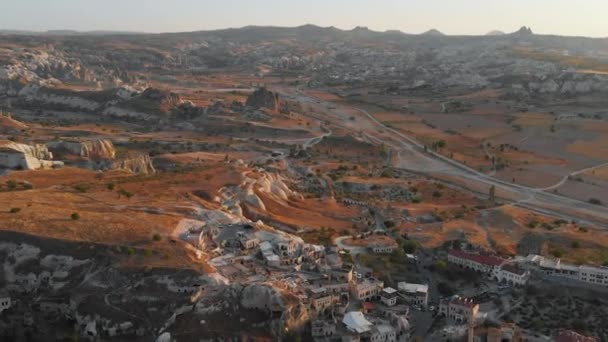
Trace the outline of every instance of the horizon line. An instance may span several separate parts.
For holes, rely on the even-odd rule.
[[[412,33],[397,29],[375,30],[365,25],[358,25],[351,28],[342,28],[334,26],[323,26],[315,24],[307,23],[294,26],[268,25],[258,25],[254,24],[235,27],[227,27],[189,30],[171,31],[138,31],[114,29],[104,29],[84,30],[64,28],[40,30],[14,29],[8,28],[0,28],[0,33],[4,32],[10,34],[20,34],[24,35],[31,34],[50,34],[62,32],[76,34],[97,34],[102,35],[106,34],[137,35],[153,35],[208,32],[245,29],[250,28],[267,28],[290,29],[312,26],[317,28],[328,29],[335,29],[340,31],[347,32],[359,29],[366,29],[375,33],[384,33],[397,32],[406,35],[423,35],[428,32],[435,30],[439,32],[442,36],[453,37],[460,37],[493,36],[489,33],[496,32],[502,32],[497,36],[517,33],[519,29],[530,26],[522,26],[514,31],[490,30],[485,33],[477,34],[450,34],[436,28],[431,28],[423,32],[417,33]],[[608,35],[602,36],[569,35],[550,33],[540,33],[532,30],[534,35],[597,39],[608,39]]]

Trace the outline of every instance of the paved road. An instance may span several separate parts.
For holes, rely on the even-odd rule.
[[[580,170],[576,171],[575,171],[565,176],[557,183],[551,186],[543,188],[537,188],[537,190],[541,190],[546,191],[555,189],[560,187],[571,177],[573,177],[586,172],[590,171],[607,166],[608,166],[608,162],[597,165]]]
[[[359,254],[363,254],[367,253],[367,251],[365,247],[347,245],[343,242],[347,239],[352,238],[352,236],[342,236],[335,239],[334,242],[338,248],[346,250],[348,250],[353,257]]]
[[[357,111],[361,114],[356,120],[357,127],[362,127],[359,132],[384,142],[394,151],[399,168],[417,172],[430,174],[440,179],[444,178],[463,187],[479,193],[486,193],[491,186],[496,186],[497,196],[509,202],[513,205],[547,215],[567,220],[575,220],[581,223],[591,223],[603,226],[608,225],[608,210],[604,207],[546,192],[541,189],[532,188],[494,178],[444,156],[433,151],[425,150],[424,145],[403,133],[386,126],[367,111],[360,108],[331,104],[331,110],[328,102],[291,90],[288,95],[296,98],[300,101],[324,106],[327,111],[327,119],[337,126],[353,130],[352,125],[344,124],[347,120],[345,110]]]

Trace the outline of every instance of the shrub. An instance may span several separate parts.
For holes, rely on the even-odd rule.
[[[153,236],[153,240],[156,241],[161,241],[162,238],[160,234],[154,234]]]
[[[527,224],[528,228],[534,229],[534,228],[538,227],[539,223],[538,221],[533,220],[531,221]]]
[[[577,249],[581,247],[581,245],[579,241],[574,241],[571,243],[571,247],[575,249]]]
[[[442,192],[438,191],[434,191],[432,195],[435,198],[441,198],[443,196]]]
[[[131,247],[130,246],[127,250],[127,254],[130,256],[131,256],[135,255],[135,249]]]
[[[80,217],[79,213],[75,213],[77,212],[73,213],[72,213],[70,217],[71,217],[72,220],[76,220],[80,219]]]
[[[78,184],[73,186],[73,188],[77,191],[82,193],[86,193],[90,188],[91,187],[87,184]]]
[[[554,257],[559,258],[563,256],[563,252],[559,249],[555,249],[551,251],[551,253]]]
[[[10,209],[10,213],[11,213],[15,214],[20,212],[21,210],[21,208],[20,208],[14,207],[16,208],[12,208]]]
[[[120,189],[118,192],[120,196],[121,195],[127,197],[129,199],[135,195],[131,192],[124,189]]]
[[[591,204],[597,205],[601,205],[603,204],[602,201],[596,198],[591,198],[587,201]]]
[[[16,181],[12,180],[8,180],[6,183],[9,190],[13,190],[17,188],[18,183]]]
[[[114,183],[108,183],[107,185],[107,189],[112,191],[112,189],[113,191],[115,187]]]

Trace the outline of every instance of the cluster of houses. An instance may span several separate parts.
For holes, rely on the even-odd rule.
[[[514,285],[525,285],[529,280],[531,271],[537,271],[544,275],[549,276],[569,279],[600,286],[608,286],[608,268],[588,265],[577,265],[563,262],[558,258],[549,258],[538,255],[518,256],[512,259],[506,259],[483,252],[468,252],[460,250],[449,250],[447,262],[482,273],[499,282],[504,282]]]

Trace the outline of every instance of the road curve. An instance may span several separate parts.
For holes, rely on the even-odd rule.
[[[445,175],[459,180],[466,189],[468,183],[480,184],[488,188],[493,186],[513,195],[517,198],[506,198],[513,205],[543,214],[567,220],[575,220],[581,223],[608,226],[608,210],[604,207],[543,191],[545,189],[537,189],[494,178],[435,152],[424,149],[424,145],[403,133],[386,126],[367,111],[363,109],[351,106],[344,106],[362,114],[378,128],[373,131],[364,131],[368,135],[382,141],[393,140],[389,145],[394,149],[398,158],[407,153],[422,162],[422,167],[413,170],[419,172],[425,172]],[[297,91],[295,96],[306,101],[321,104],[328,104],[327,101],[309,96]],[[340,115],[336,114],[333,119],[344,120]],[[409,168],[402,165],[399,167],[407,170]],[[387,138],[385,132],[391,133]],[[429,165],[428,169],[424,168]]]

